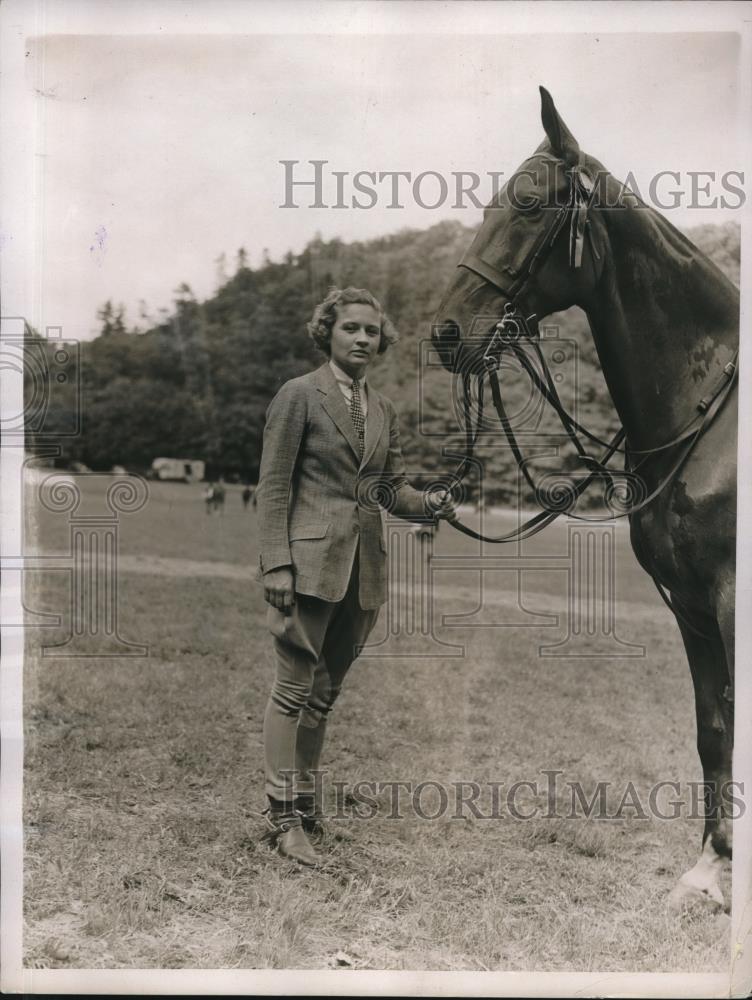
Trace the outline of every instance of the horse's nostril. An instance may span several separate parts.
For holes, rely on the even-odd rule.
[[[460,338],[460,332],[458,324],[452,320],[448,320],[434,325],[432,332],[432,337],[436,345],[450,347],[456,345]]]
[[[461,341],[461,335],[459,325],[452,320],[443,320],[439,323],[435,323],[432,329],[432,340],[443,366],[450,371],[454,372]]]

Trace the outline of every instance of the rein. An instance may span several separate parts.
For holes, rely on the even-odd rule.
[[[697,404],[697,411],[677,436],[657,447],[640,451],[620,447],[627,435],[621,427],[607,443],[580,426],[562,406],[552,382],[550,387],[542,381],[522,348],[518,346],[515,353],[543,398],[552,406],[571,440],[575,442],[581,460],[590,471],[580,482],[572,484],[567,499],[567,506],[548,507],[541,499],[541,492],[536,486],[529,469],[529,463],[522,454],[504,407],[495,363],[487,371],[494,406],[518,466],[543,509],[516,529],[502,536],[486,536],[456,519],[449,521],[457,530],[477,540],[496,544],[524,540],[538,533],[564,513],[576,519],[593,520],[575,515],[570,509],[596,478],[605,478],[613,484],[612,474],[606,465],[616,453],[624,453],[631,473],[640,467],[650,456],[682,446],[670,470],[647,496],[617,513],[613,512],[606,520],[613,520],[637,513],[655,500],[676,477],[702,435],[720,411],[736,380],[738,351],[733,361],[728,363],[712,391]],[[466,430],[466,452],[453,477],[451,489],[458,487],[467,475],[479,434],[483,416],[483,375],[479,376],[478,418],[473,431],[470,413],[470,375],[464,375],[463,390]],[[598,459],[586,451],[576,434],[577,429],[606,448]],[[637,464],[628,464],[632,454],[644,456]],[[545,359],[540,355],[546,374],[550,378]]]
[[[578,165],[568,171],[571,181],[569,202],[559,208],[551,224],[535,242],[518,272],[506,269],[513,279],[510,284],[501,269],[483,259],[470,248],[458,265],[477,274],[508,297],[502,317],[496,325],[482,358],[483,370],[478,376],[478,419],[473,430],[471,414],[471,372],[463,372],[463,403],[466,439],[465,454],[453,477],[451,491],[460,485],[468,473],[482,424],[484,396],[484,377],[488,378],[493,404],[517,465],[542,508],[540,512],[512,531],[500,536],[486,536],[465,525],[457,517],[450,522],[457,530],[476,540],[496,544],[524,540],[538,533],[564,513],[574,518],[590,520],[571,513],[571,509],[596,478],[605,478],[613,492],[613,478],[607,464],[617,452],[624,454],[626,472],[633,472],[652,456],[675,448],[680,449],[670,470],[646,497],[605,519],[610,520],[635,514],[655,500],[676,477],[702,435],[715,418],[732,389],[738,373],[738,351],[725,367],[711,391],[698,402],[696,410],[672,439],[656,447],[642,450],[629,448],[623,426],[607,442],[583,427],[564,409],[537,338],[529,328],[534,316],[524,317],[517,300],[521,291],[544,257],[551,249],[569,217],[569,264],[574,269],[581,267],[585,237],[589,230],[587,215],[594,188],[589,176]],[[565,498],[566,504],[547,505],[542,499],[517,441],[503,402],[498,374],[504,350],[511,351],[537,391],[556,414],[566,434],[589,472],[580,482],[572,483]],[[590,454],[578,435],[603,448],[603,453],[597,458]],[[542,373],[538,371],[522,345],[523,341],[532,345]],[[677,613],[656,579],[656,584],[663,599]],[[598,254],[591,237],[592,253]],[[633,456],[641,456],[635,464]]]

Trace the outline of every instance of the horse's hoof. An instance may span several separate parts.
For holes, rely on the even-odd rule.
[[[687,876],[683,876],[669,895],[667,902],[668,908],[674,913],[679,913],[695,903],[700,903],[714,907],[726,908],[723,895],[717,883],[712,883],[704,885],[693,882]]]

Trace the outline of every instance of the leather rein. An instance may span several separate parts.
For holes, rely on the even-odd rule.
[[[521,291],[554,244],[569,218],[569,264],[574,269],[581,267],[586,235],[590,235],[587,215],[594,189],[592,180],[578,164],[568,171],[571,183],[568,202],[559,208],[551,224],[533,245],[523,264],[510,283],[499,268],[483,259],[470,248],[458,265],[474,273],[501,291],[509,299],[482,356],[482,371],[478,374],[477,407],[478,416],[474,429],[472,419],[471,382],[474,372],[463,371],[463,405],[466,437],[465,454],[453,477],[450,490],[459,487],[469,471],[483,419],[484,378],[488,379],[494,407],[518,467],[542,509],[516,529],[500,536],[487,536],[465,525],[457,517],[450,522],[457,530],[477,540],[495,544],[524,540],[538,533],[564,513],[573,518],[592,521],[572,513],[571,509],[596,478],[605,478],[614,496],[613,478],[607,464],[617,452],[624,454],[626,472],[633,473],[652,456],[677,448],[677,454],[669,471],[648,495],[603,519],[610,520],[635,514],[650,504],[673,482],[700,438],[717,415],[736,381],[738,370],[738,351],[724,369],[710,392],[700,400],[691,416],[672,439],[653,448],[640,450],[628,447],[625,430],[621,426],[609,441],[605,441],[582,426],[564,408],[539,343],[529,324],[536,316],[525,317],[518,300]],[[564,497],[549,503],[533,480],[528,461],[523,456],[504,406],[498,373],[505,350],[512,353],[541,397],[554,411],[588,473],[580,482],[568,484]],[[581,436],[604,450],[597,459],[582,442]],[[532,346],[539,368],[533,363],[522,343]],[[656,579],[662,598],[677,613]],[[590,243],[593,256],[600,258],[591,236]]]

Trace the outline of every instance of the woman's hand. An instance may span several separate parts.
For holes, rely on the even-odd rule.
[[[456,503],[449,489],[439,489],[431,492],[428,499],[430,508],[435,518],[450,521],[456,520],[457,516],[456,507]]]
[[[282,566],[266,572],[263,577],[265,592],[265,600],[284,614],[289,614],[294,603],[294,578],[292,566]]]

